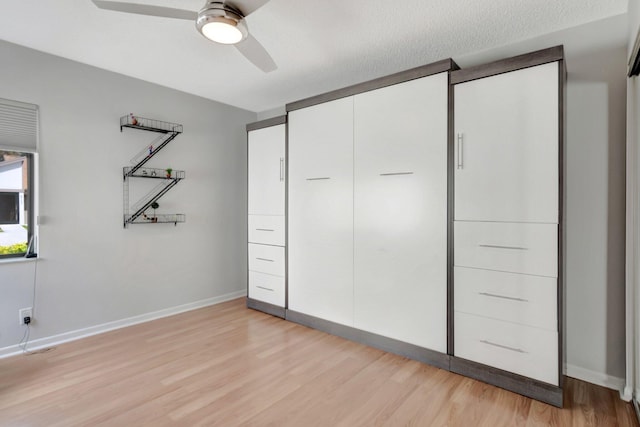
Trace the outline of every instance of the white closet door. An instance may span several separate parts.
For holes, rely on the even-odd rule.
[[[354,252],[355,278],[354,285],[355,327],[441,352],[446,352],[447,336],[447,257],[447,113],[448,83],[447,72],[372,91],[355,96],[354,119]]]
[[[292,310],[350,326],[353,324],[353,98],[350,97],[294,111],[289,114],[289,215],[288,306]]]
[[[455,219],[460,220],[558,223],[558,93],[559,77],[558,62],[541,65],[455,85],[455,134],[456,138],[455,203]]]
[[[248,215],[284,215],[285,201],[285,124],[248,131]]]

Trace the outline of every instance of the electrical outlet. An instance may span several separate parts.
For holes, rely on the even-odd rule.
[[[27,307],[29,308],[24,308],[19,310],[19,325],[25,325],[25,318],[28,317],[30,318],[30,322],[34,321],[33,320],[33,313],[32,307]]]

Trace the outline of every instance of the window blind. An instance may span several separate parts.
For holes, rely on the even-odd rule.
[[[0,98],[0,148],[7,150],[29,152],[36,152],[37,148],[38,132],[38,105],[4,99]]]

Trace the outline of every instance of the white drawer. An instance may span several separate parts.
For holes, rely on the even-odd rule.
[[[487,365],[552,384],[558,386],[558,336],[556,332],[511,323],[468,314],[455,312],[454,335],[454,352],[455,356]]]
[[[557,277],[557,224],[474,222],[456,221],[454,227],[454,266],[460,266],[553,277]]]
[[[285,307],[285,281],[284,277],[275,276],[267,274],[251,271],[249,271],[249,279],[248,294],[249,298],[265,302],[281,307]]]
[[[284,277],[285,273],[285,248],[281,246],[275,246],[256,244],[248,244],[248,270]]]
[[[454,297],[455,311],[463,312],[545,329],[552,331],[557,331],[557,278],[535,276],[459,267],[454,267]]]
[[[248,241],[251,243],[256,243],[272,245],[285,246],[285,216],[248,215]]]

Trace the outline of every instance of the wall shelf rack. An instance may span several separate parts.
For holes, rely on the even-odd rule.
[[[155,208],[152,214],[146,212],[163,196],[183,179],[186,175],[185,171],[179,170],[143,167],[144,165],[183,131],[183,125],[130,115],[127,115],[120,118],[120,129],[129,128],[161,134],[130,160],[133,166],[123,166],[123,224],[125,228],[130,224],[172,223],[176,225],[180,222],[185,222],[186,218],[185,214],[155,214]],[[130,197],[130,182],[132,178],[155,179],[161,181],[146,194],[132,204]]]

